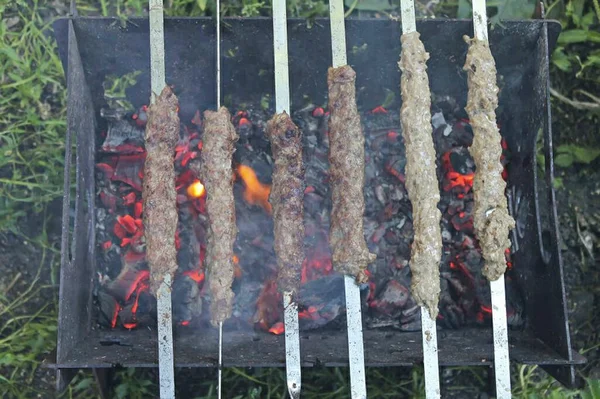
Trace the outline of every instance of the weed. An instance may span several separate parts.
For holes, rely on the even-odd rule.
[[[0,172],[0,230],[15,227],[19,218],[30,212],[41,213],[45,205],[62,195],[62,180],[65,122],[65,96],[63,71],[54,40],[47,34],[51,26],[40,17],[38,1],[24,2],[4,10],[0,23],[0,85],[2,92],[0,99]],[[14,25],[9,25],[10,17],[19,19]]]

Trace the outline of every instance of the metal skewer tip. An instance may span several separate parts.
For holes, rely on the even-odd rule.
[[[495,373],[496,395],[498,399],[506,399],[511,398],[510,365],[508,342],[505,289],[504,274],[498,279],[490,282],[492,309],[493,337],[494,345],[494,363]],[[473,18],[475,38],[484,41],[488,40],[486,5],[486,0],[473,0]]]
[[[440,398],[440,384],[439,373],[438,352],[437,339],[436,320],[431,317],[428,310],[423,306],[421,309],[422,333],[422,340],[424,359],[425,391],[426,397],[428,399]]]
[[[289,394],[292,399],[300,398],[301,386],[300,349],[299,340],[298,308],[297,303],[293,301],[291,292],[285,292],[283,296],[284,313],[285,335],[286,363],[286,374],[288,390]]]
[[[218,368],[218,399],[221,399],[222,395],[222,368],[223,364],[222,357],[222,347],[223,337],[222,339],[223,331],[223,322],[219,322],[219,339]]]

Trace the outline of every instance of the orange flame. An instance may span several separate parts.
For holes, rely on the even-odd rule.
[[[280,335],[285,331],[284,326],[285,325],[281,322],[276,322],[269,330],[269,332],[276,335]]]
[[[205,188],[203,184],[198,180],[195,180],[187,189],[187,195],[191,198],[199,198],[203,195],[205,194]]]
[[[258,179],[253,169],[245,165],[238,165],[237,172],[244,182],[246,188],[244,192],[244,198],[247,203],[254,205],[259,205],[269,213],[271,213],[271,205],[268,201],[271,189],[270,185],[262,184]]]

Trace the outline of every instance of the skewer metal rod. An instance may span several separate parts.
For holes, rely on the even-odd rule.
[[[428,310],[424,306],[421,309],[422,335],[422,340],[424,359],[425,391],[426,397],[428,399],[440,398],[440,384],[439,373],[438,352],[437,339],[436,320],[431,318]]]
[[[149,19],[150,41],[151,83],[151,102],[153,103],[156,96],[160,95],[163,89],[166,85],[165,80],[165,61],[164,32],[163,5],[163,0],[149,0]]]
[[[222,363],[223,365],[222,358],[222,346],[223,340],[222,336],[223,332],[223,322],[219,322],[219,347],[218,360],[219,364],[218,369],[218,399],[222,399]]]
[[[158,344],[160,398],[165,399],[175,398],[174,365],[172,323],[171,282],[171,277],[168,273],[163,276],[163,280],[157,291]],[[153,103],[165,86],[165,61],[163,5],[162,0],[149,0],[150,61],[151,65],[151,102]]]
[[[217,76],[216,80],[217,92],[217,111],[221,105],[221,53],[220,49],[221,41],[220,16],[220,0],[216,0],[216,41],[217,45],[216,57],[216,72]],[[220,328],[222,331],[222,326]]]
[[[505,299],[505,289],[504,274],[497,280],[490,282],[492,305],[493,336],[494,346],[494,361],[495,373],[496,395],[497,399],[506,399],[511,398],[510,363],[508,343],[507,322]]]
[[[274,43],[274,57],[275,79],[275,84],[276,114],[285,111],[289,114],[290,110],[289,77],[288,54],[287,23],[286,0],[273,0],[273,21]]]
[[[355,277],[347,275],[344,277],[345,287],[349,360],[351,391],[351,399],[362,399],[367,397],[366,382],[364,360],[364,351],[360,294],[360,289],[355,281]],[[345,22],[344,5],[342,0],[330,0],[329,5],[332,48],[332,67],[338,67],[347,65]]]
[[[351,398],[356,399],[367,399],[366,386],[366,380],[364,363],[364,354],[360,290],[355,280],[355,276],[344,275],[347,314],[347,325],[350,375]]]
[[[498,279],[490,282],[492,309],[493,335],[494,347],[494,358],[496,393],[497,399],[504,399],[511,398],[510,366],[506,312],[505,284],[504,274]],[[473,18],[475,38],[484,41],[488,41],[486,4],[485,0],[473,0]]]
[[[285,292],[283,296],[284,315],[285,335],[286,365],[286,376],[289,395],[292,399],[296,399],[300,397],[301,387],[301,370],[300,347],[299,331],[298,312],[298,305],[293,300],[291,292]]]
[[[276,113],[286,112],[291,115],[290,105],[289,72],[286,0],[272,0],[273,17],[275,88],[275,103]],[[286,376],[289,395],[294,399],[299,398],[301,390],[301,367],[298,310],[297,304],[293,299],[293,292],[284,292],[283,297],[285,336],[286,366]]]
[[[401,0],[401,18],[402,30],[403,34],[411,33],[416,31],[416,26],[414,0]]]
[[[425,384],[425,393],[427,399],[435,399],[440,398],[440,390],[439,367],[437,337],[436,320],[432,318],[426,307],[421,307],[422,335],[422,341],[424,362]],[[416,22],[414,0],[401,0],[401,16],[402,30],[403,34],[411,33],[416,31]]]
[[[347,64],[345,29],[344,4],[342,0],[330,0],[329,4],[330,12],[330,21],[332,44],[332,67],[338,67],[343,66]]]
[[[217,111],[221,105],[221,48],[220,50],[221,42],[220,15],[220,0],[216,0],[216,75],[217,97]],[[223,339],[223,324],[222,320],[219,324],[218,355],[218,389],[217,393],[218,399],[222,399],[222,375],[223,361],[222,357]]]

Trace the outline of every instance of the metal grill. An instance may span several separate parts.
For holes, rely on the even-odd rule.
[[[300,366],[350,366],[352,398],[367,397],[363,366],[409,366],[424,362],[427,398],[439,397],[439,365],[494,365],[498,397],[510,397],[509,359],[528,364],[540,364],[562,382],[571,386],[575,381],[574,366],[585,360],[570,348],[554,196],[551,187],[543,196],[537,192],[536,139],[538,131],[544,131],[547,181],[551,181],[553,172],[548,89],[548,57],[559,31],[559,23],[543,20],[504,22],[504,28],[488,32],[499,73],[522,84],[505,85],[499,101],[507,116],[503,133],[521,168],[509,176],[509,206],[526,214],[526,223],[512,236],[513,258],[524,296],[528,321],[526,329],[507,333],[503,279],[492,282],[493,329],[438,330],[426,311],[422,311],[422,332],[363,330],[359,289],[351,277],[346,277],[347,331],[298,332],[296,308],[285,295],[286,336],[234,331],[204,331],[202,340],[195,334],[179,332],[172,336],[170,323],[160,323],[160,314],[171,313],[170,296],[159,296],[159,328],[127,331],[97,329],[92,314],[92,297],[95,268],[95,134],[101,121],[102,81],[107,74],[123,74],[135,68],[143,71],[139,81],[152,82],[153,93],[159,92],[165,81],[180,88],[181,114],[190,119],[195,109],[187,108],[188,104],[210,109],[220,105],[221,92],[251,102],[259,102],[258,93],[275,93],[276,110],[292,112],[306,94],[317,101],[325,99],[324,82],[332,48],[334,67],[348,63],[356,68],[363,106],[375,105],[382,88],[397,90],[400,76],[395,66],[400,52],[400,23],[392,21],[372,20],[344,20],[341,0],[331,0],[331,19],[317,19],[310,27],[304,21],[285,18],[285,0],[275,0],[273,19],[226,19],[222,25],[208,18],[165,19],[163,28],[162,5],[151,1],[151,19],[132,19],[122,28],[111,19],[74,16],[55,22],[55,30],[68,81],[68,120],[58,346],[56,362],[59,389],[64,389],[78,368],[108,368],[116,365],[160,368],[161,397],[174,397],[173,366],[192,367],[249,366],[266,367],[287,365],[290,396],[298,397],[300,389]],[[465,34],[487,39],[484,1],[474,3],[475,22],[451,20],[415,22],[412,1],[402,1],[402,33],[418,30],[431,57],[428,66],[432,90],[466,99],[466,80],[457,78],[466,50],[461,38]],[[69,143],[76,137],[76,184],[74,234],[69,238],[70,218],[69,203],[70,169],[74,166]],[[345,49],[364,45],[373,56],[369,62],[352,52],[346,57]],[[547,205],[551,211],[551,230],[542,230],[540,208]],[[150,95],[150,84],[131,95],[142,104]],[[221,55],[235,48],[235,58]],[[163,35],[165,43],[163,55],[159,50]],[[300,356],[295,356],[299,341]],[[156,65],[157,56],[164,64]]]

